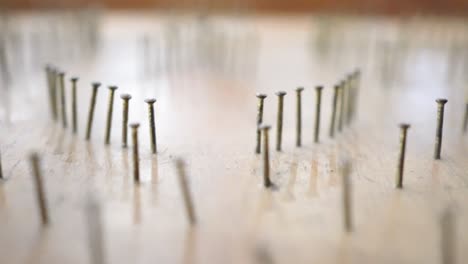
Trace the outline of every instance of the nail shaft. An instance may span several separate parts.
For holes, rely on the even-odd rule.
[[[350,172],[350,168],[351,166],[349,162],[345,162],[342,169],[342,190],[343,214],[344,228],[346,232],[351,232],[352,230],[352,223],[351,208],[352,204],[351,197],[351,191]]]
[[[105,143],[106,145],[110,144],[111,130],[112,126],[113,106],[114,96],[115,90],[118,88],[115,86],[109,86],[109,95],[108,108],[106,126]]]
[[[403,182],[404,164],[405,158],[406,144],[407,132],[411,125],[407,124],[400,124],[400,151],[399,155],[397,171],[396,182],[396,188],[403,188]]]
[[[179,182],[181,189],[184,201],[185,208],[186,210],[187,216],[191,225],[195,225],[196,223],[196,218],[194,210],[194,206],[192,201],[192,197],[188,186],[187,178],[185,170],[185,166],[184,162],[180,159],[177,159],[176,161],[177,175],[178,173]]]
[[[78,117],[77,116],[77,104],[76,91],[78,78],[73,78],[71,79],[72,87],[72,132],[76,134],[78,129],[77,125],[77,121]]]
[[[88,199],[86,210],[86,219],[88,227],[88,235],[90,258],[92,264],[106,264],[105,256],[102,222],[102,217],[101,208],[97,200],[93,197]]]
[[[296,102],[297,100],[296,109],[296,146],[299,147],[301,146],[301,142],[302,118],[302,113],[301,98],[301,93],[304,89],[303,87],[299,87],[297,88],[296,89]]]
[[[346,91],[346,125],[350,125],[352,117],[352,113],[354,93],[354,88],[352,84],[353,80],[352,74],[349,74],[346,79],[345,81]]]
[[[2,166],[2,162],[1,153],[0,154],[0,179],[4,179],[3,170]]]
[[[463,131],[465,134],[468,130],[468,102],[465,107],[464,121],[463,124]]]
[[[454,214],[453,209],[450,207],[446,208],[442,214],[440,221],[440,239],[442,264],[456,264],[456,246],[455,239],[456,235]]]
[[[444,112],[444,106],[447,102],[447,100],[445,99],[437,99],[436,101],[438,105],[437,114],[437,119],[436,138],[434,154],[434,159],[440,159],[441,157],[442,138],[443,134],[443,130]]]
[[[123,105],[122,128],[122,147],[126,148],[127,146],[127,133],[128,127],[127,129],[128,124],[129,104],[129,100],[131,99],[131,95],[127,94],[122,94],[121,97],[123,101]]]
[[[58,80],[57,82],[58,76],[58,74],[56,69],[52,69],[51,72],[51,76],[52,94],[52,100],[51,98],[53,109],[54,107],[54,121],[58,121],[59,117],[58,102],[58,90],[57,86]]]
[[[339,86],[337,85],[334,86],[334,91],[332,105],[332,111],[330,125],[329,135],[332,139],[334,137],[335,129],[336,116],[337,108],[337,102],[338,98]]]
[[[256,149],[255,151],[258,155],[261,151],[261,132],[258,127],[261,123],[262,123],[263,119],[264,99],[268,96],[264,94],[257,94],[258,101],[257,110],[257,119],[256,138]]]
[[[40,211],[41,220],[43,225],[45,226],[49,224],[49,218],[48,214],[47,205],[43,183],[39,162],[39,158],[37,153],[33,153],[30,157],[30,162],[32,166],[35,187],[36,191],[37,199]]]
[[[339,97],[339,104],[340,104],[339,108],[338,125],[337,129],[340,133],[341,132],[343,127],[343,123],[345,111],[345,94],[346,90],[345,83],[346,82],[342,81],[339,86],[339,93],[338,91]]]
[[[264,187],[269,188],[272,184],[272,183],[270,179],[270,174],[269,153],[269,132],[270,126],[266,125],[260,125],[260,129],[263,133],[263,173]]]
[[[132,129],[133,158],[133,165],[134,179],[135,183],[140,183],[139,166],[139,156],[138,137],[138,130],[139,124],[137,123],[133,123],[129,125]]]
[[[145,101],[148,105],[148,113],[149,121],[150,135],[151,149],[153,154],[157,153],[157,149],[156,132],[155,126],[154,109],[154,104],[156,101],[157,100],[152,98],[150,99],[146,99]]]
[[[282,91],[280,91],[275,94],[278,96],[278,106],[277,119],[276,148],[277,151],[281,151],[282,139],[283,119],[283,111],[284,97],[286,94],[286,92]]]
[[[89,110],[88,115],[88,119],[86,133],[86,140],[89,140],[91,136],[92,125],[93,121],[94,112],[96,101],[97,94],[100,83],[93,83],[92,86],[92,95]]]
[[[351,116],[351,120],[353,120],[356,118],[357,108],[358,98],[360,86],[361,73],[359,69],[357,69],[352,75],[351,81],[352,91],[352,97]]]
[[[314,137],[314,142],[317,143],[319,142],[320,126],[320,122],[321,102],[321,98],[323,86],[318,86],[314,89],[316,89],[316,105],[315,118]]]
[[[67,124],[66,107],[66,103],[65,84],[64,77],[65,73],[61,72],[58,74],[60,86],[61,103],[61,107],[62,121],[63,128],[67,128]]]
[[[49,99],[51,111],[52,116],[53,120],[57,120],[57,108],[56,103],[55,82],[56,77],[55,75],[55,71],[50,66],[46,66],[45,71],[46,69],[46,76],[48,89],[49,95]]]

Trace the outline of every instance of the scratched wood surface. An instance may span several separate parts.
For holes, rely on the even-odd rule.
[[[12,59],[11,78],[3,82],[0,135],[0,148],[5,180],[0,183],[0,263],[90,263],[92,258],[85,204],[90,195],[97,197],[101,210],[102,244],[105,263],[441,263],[440,214],[447,206],[455,207],[455,263],[464,263],[468,256],[468,135],[462,135],[462,123],[466,100],[468,59],[468,24],[463,19],[421,18],[402,20],[343,17],[227,17],[171,16],[131,13],[105,13],[95,24],[101,29],[96,50],[86,52],[73,34],[57,36],[59,43],[40,54],[28,53],[17,63]],[[79,130],[77,136],[51,120],[43,64],[49,62],[65,71],[67,78],[78,75],[78,100]],[[267,93],[264,121],[275,126],[277,101],[274,92],[286,90],[282,153],[274,151],[275,130],[271,130],[270,143],[272,181],[279,187],[275,192],[262,187],[262,158],[254,153],[257,92]],[[333,139],[328,138],[333,85],[358,66],[362,72],[357,119]],[[122,103],[119,94],[131,93],[130,120],[142,123],[139,131],[142,184],[136,187],[133,182],[131,149],[121,148]],[[34,150],[40,154],[51,224],[47,229],[41,226],[28,156]],[[28,47],[37,48],[34,33],[48,30],[41,14],[19,14],[10,18],[11,32],[30,32],[20,39]],[[340,167],[344,160],[351,161],[353,231],[347,235],[343,230]],[[198,223],[194,228],[188,224],[174,164],[178,156],[185,160]],[[410,123],[403,190],[394,189],[400,122]],[[435,98],[447,97],[441,161],[433,161],[436,118]],[[159,154],[150,154],[147,107],[143,99],[156,97],[156,126]],[[99,89],[91,142],[83,139],[93,80],[104,83]],[[303,147],[295,148],[295,89],[303,85]],[[315,97],[314,86],[323,84],[321,144],[313,144]],[[117,85],[110,146],[104,146],[104,132],[108,98],[108,85]],[[67,80],[67,115],[70,124],[70,86]]]

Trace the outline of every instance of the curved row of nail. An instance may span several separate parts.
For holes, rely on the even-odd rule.
[[[47,66],[46,71],[47,84],[49,95],[52,118],[55,121],[59,121],[59,116],[61,117],[63,128],[67,128],[66,102],[65,87],[65,74],[56,70],[53,67]],[[127,148],[127,128],[131,127],[133,162],[133,176],[135,184],[140,184],[139,159],[138,134],[139,123],[128,123],[129,109],[130,94],[120,94],[123,103],[122,124],[122,147]],[[40,167],[40,159],[37,153],[30,154],[30,161],[33,173],[36,191],[37,199],[39,206],[42,224],[45,226],[49,224],[49,216]],[[175,163],[179,176],[179,180],[186,209],[188,218],[191,224],[195,224],[196,220],[190,193],[188,188],[183,161],[178,158]],[[88,115],[85,138],[87,141],[91,139],[92,128],[97,96],[99,88],[101,84],[95,81],[92,85],[92,92]],[[156,99],[151,98],[144,101],[148,106],[151,150],[153,154],[157,153],[156,135],[154,111],[154,105]],[[109,96],[107,116],[106,120],[105,145],[109,145],[111,134],[114,96],[117,86],[109,86]],[[76,91],[78,78],[70,78],[72,90],[72,130],[74,134],[78,133],[76,99]],[[56,104],[58,96],[60,96],[60,106]]]
[[[340,133],[343,129],[344,125],[350,125],[355,118],[356,114],[356,107],[358,96],[359,86],[361,73],[359,69],[350,74],[342,81],[338,84],[334,86],[334,90],[332,104],[332,111],[330,123],[329,134],[330,138],[334,138],[336,129]],[[276,150],[281,152],[282,148],[283,113],[284,97],[287,93],[284,91],[279,91],[275,93],[278,97],[278,104],[276,134]],[[302,97],[303,87],[299,87],[295,89],[296,95],[296,146],[301,148],[302,142]],[[316,96],[315,120],[314,129],[314,143],[319,143],[320,129],[320,118],[323,86],[315,86]],[[257,117],[257,128],[263,123],[264,100],[268,97],[266,94],[260,93],[255,96],[258,98]],[[256,136],[256,144],[255,153],[261,154],[261,136],[260,129],[257,129]]]
[[[260,142],[263,135],[263,184],[265,188],[272,188],[276,187],[270,176],[269,145],[269,132],[271,126],[263,123],[263,106],[266,95],[262,94],[256,95],[259,99],[257,120],[258,124],[257,129],[257,142],[256,153],[261,153]],[[346,161],[341,171],[342,177],[343,216],[344,224],[344,228],[347,232],[352,231],[350,191],[350,182],[349,178],[350,170],[350,162]],[[400,148],[397,169],[395,188],[403,189],[403,176],[406,146],[407,132],[411,125],[404,123],[400,124],[401,131],[400,138]],[[437,99],[437,121],[434,155],[435,160],[441,159],[441,155],[443,132],[444,107],[448,100],[446,99]],[[275,94],[279,96],[278,105],[278,110],[276,146],[276,151],[281,151],[282,118],[283,98],[286,93],[282,91]],[[297,94],[296,146],[301,147],[301,100],[300,95],[304,88],[299,88],[295,90]],[[314,142],[318,142],[319,127],[320,121],[320,102],[322,86],[316,87],[317,97],[316,117]],[[333,99],[333,108],[331,122],[330,136],[333,137],[334,125],[336,111],[337,97],[337,92],[335,92]],[[465,114],[464,126],[466,126],[466,120],[468,113],[468,106],[466,115]],[[335,88],[338,92],[340,88]],[[340,112],[340,116],[344,115]],[[339,127],[338,131],[342,130]]]

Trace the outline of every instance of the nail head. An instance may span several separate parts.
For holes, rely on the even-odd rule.
[[[132,98],[133,97],[129,94],[123,93],[125,94],[122,94],[120,95],[121,99],[128,100]]]
[[[399,126],[401,127],[399,128],[406,129],[410,128],[410,124],[405,123],[401,123]]]
[[[149,99],[145,99],[144,101],[149,104],[153,104],[157,101],[156,100],[155,98],[147,98]]]
[[[132,128],[137,128],[141,125],[138,123],[131,123],[129,126]]]
[[[440,98],[435,100],[437,101],[435,102],[439,103],[444,104],[448,102],[448,100],[443,98]]]

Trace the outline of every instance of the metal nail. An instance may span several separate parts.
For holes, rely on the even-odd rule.
[[[456,264],[456,249],[457,248],[456,241],[456,236],[455,213],[453,207],[448,207],[444,209],[440,218],[440,239],[442,264]]]
[[[138,133],[139,123],[133,123],[129,125],[132,129],[133,158],[133,165],[134,179],[135,183],[140,183],[139,166],[139,157],[138,138]]]
[[[320,126],[320,121],[321,105],[321,101],[323,86],[318,86],[315,88],[316,92],[316,105],[315,118],[314,137],[314,142],[317,143],[319,142]]]
[[[127,146],[127,132],[129,108],[129,100],[132,98],[130,94],[123,94],[120,96],[123,101],[123,105],[122,128],[122,147],[126,148]]]
[[[341,81],[339,85],[339,104],[340,102],[338,121],[338,125],[337,129],[340,133],[342,131],[343,125],[344,116],[345,112],[344,113],[345,107],[345,94],[346,90],[345,83],[344,81]]]
[[[407,132],[411,125],[407,124],[400,124],[400,130],[401,128],[400,137],[400,150],[398,162],[398,167],[396,179],[396,188],[403,188],[403,182],[404,164],[405,158],[406,144]]]
[[[301,97],[301,93],[304,89],[303,87],[299,87],[297,88],[296,89],[296,146],[299,147],[301,146],[301,139],[302,121]]]
[[[284,97],[286,94],[286,92],[282,91],[280,91],[275,94],[278,96],[278,106],[277,119],[276,148],[277,151],[281,151],[282,139],[283,118],[283,111]]]
[[[65,73],[64,72],[60,72],[58,75],[60,84],[60,90],[61,106],[62,122],[63,128],[67,128],[67,124],[66,107],[66,103],[65,84],[64,77]]]
[[[468,130],[468,102],[465,107],[464,121],[463,124],[463,131],[465,134]]]
[[[101,84],[96,82],[94,83],[92,83],[92,95],[89,109],[87,126],[86,133],[86,140],[89,140],[91,135],[92,125],[96,100],[98,89],[99,88]]]
[[[442,138],[443,134],[443,130],[444,110],[444,106],[447,102],[449,100],[445,99],[437,99],[436,101],[438,105],[437,116],[436,140],[435,145],[434,155],[434,159],[440,159],[441,157]]]
[[[264,166],[263,171],[264,187],[268,188],[268,187],[272,186],[272,183],[270,179],[270,175],[269,154],[269,131],[271,127],[268,125],[264,125],[260,124],[259,128],[263,133],[263,164]]]
[[[156,132],[155,126],[154,111],[154,104],[156,101],[156,99],[152,98],[148,99],[145,100],[145,101],[148,105],[149,124],[150,130],[150,135],[151,149],[153,154],[157,153],[157,149]]]
[[[256,149],[255,151],[258,155],[261,151],[261,132],[258,128],[258,126],[262,123],[263,119],[264,99],[268,96],[265,94],[257,94],[256,97],[258,98],[257,113],[257,118],[256,137]]]
[[[74,77],[75,78],[71,78],[72,88],[72,132],[76,134],[78,129],[77,124],[77,118],[78,120],[77,113],[77,104],[76,91],[78,78]]]
[[[340,87],[337,85],[334,86],[334,91],[332,105],[332,111],[330,125],[329,135],[332,139],[334,137],[335,127],[336,118],[337,106],[338,94]]]
[[[46,226],[49,224],[49,217],[45,195],[45,193],[39,162],[39,157],[37,153],[32,153],[30,156],[30,162],[32,167],[37,198],[37,199],[39,207],[41,219],[43,225]]]
[[[56,122],[58,116],[57,111],[56,99],[55,84],[54,85],[55,81],[56,78],[54,69],[49,65],[45,66],[47,84],[49,95],[49,100],[51,111],[52,117]]]
[[[343,164],[342,171],[342,190],[343,214],[344,228],[346,232],[351,232],[352,230],[352,214],[351,209],[352,211],[351,186],[350,175],[351,165],[349,161],[347,161]]]
[[[179,182],[181,189],[184,201],[184,203],[186,210],[187,216],[191,225],[195,225],[196,223],[196,218],[191,194],[188,185],[187,178],[185,170],[185,165],[182,159],[176,159],[176,165]]]
[[[110,144],[110,140],[112,124],[113,105],[114,97],[115,90],[119,88],[116,86],[109,86],[110,93],[109,94],[108,108],[106,124],[105,144],[107,145]]]

